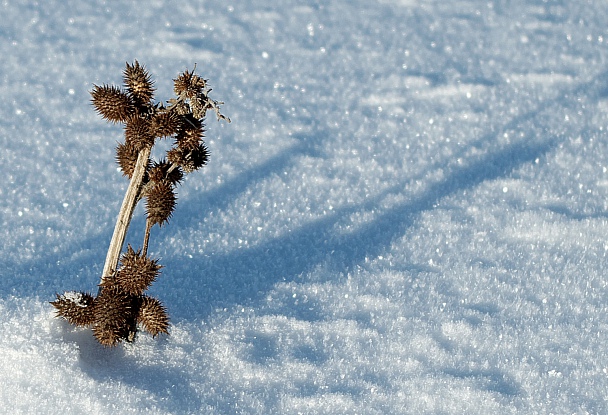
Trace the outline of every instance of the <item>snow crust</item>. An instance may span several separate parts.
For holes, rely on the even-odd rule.
[[[156,0],[147,2],[51,0],[30,2],[0,1],[0,155],[2,180],[0,186],[0,413],[19,414],[465,414],[595,414],[608,412],[608,281],[604,273],[608,260],[608,72],[608,3],[602,1],[488,0],[285,1],[195,2]],[[210,84],[232,124],[207,119],[210,164],[179,187],[177,210],[167,226],[153,230],[150,250],[166,268],[151,290],[169,308],[171,335],[157,340],[143,334],[134,343],[107,350],[97,344],[88,330],[75,329],[56,317],[49,301],[65,291],[95,291],[126,182],[115,168],[114,147],[123,132],[100,119],[89,104],[92,84],[120,83],[123,65],[138,58],[156,78],[157,99],[169,99],[176,74],[193,66]],[[143,211],[138,209],[128,239],[136,247],[143,238]]]

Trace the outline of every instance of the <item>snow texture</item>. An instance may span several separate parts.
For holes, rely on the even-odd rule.
[[[605,276],[608,247],[608,2],[597,0],[405,0],[267,1],[27,1],[4,0],[0,2],[0,155],[2,180],[0,186],[0,413],[15,414],[522,414],[608,414],[608,280]],[[89,105],[92,84],[119,84],[125,63],[138,59],[155,78],[158,100],[172,96],[172,79],[187,68],[208,79],[231,124],[207,120],[210,163],[179,187],[177,208],[168,226],[153,229],[150,250],[165,267],[150,291],[164,302],[172,319],[171,335],[155,339],[142,333],[135,343],[103,349],[86,329],[76,329],[56,317],[49,302],[66,290],[95,292],[126,183],[113,159],[122,128],[104,122]],[[143,210],[138,208],[127,241],[138,247],[144,231]]]

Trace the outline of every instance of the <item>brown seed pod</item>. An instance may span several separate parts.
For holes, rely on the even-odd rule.
[[[158,111],[152,118],[150,124],[150,132],[153,137],[168,137],[178,132],[179,122],[179,118],[176,112],[172,111]]]
[[[207,164],[208,159],[209,155],[209,151],[205,145],[201,143],[199,146],[190,153],[190,160],[192,167],[196,170]]]
[[[119,326],[103,325],[95,325],[93,328],[93,334],[97,340],[101,345],[109,347],[113,347],[117,345],[123,338],[123,334]]]
[[[199,91],[205,88],[206,84],[206,81],[195,74],[186,70],[175,79],[174,80],[174,90],[177,95],[183,98],[191,99],[195,97]]]
[[[169,320],[165,307],[162,304],[158,299],[146,296],[142,296],[141,303],[137,317],[137,323],[139,323],[145,331],[149,332],[154,337],[161,333],[168,334]]]
[[[126,64],[126,67],[123,73],[123,78],[125,86],[129,94],[138,105],[147,104],[152,100],[154,93],[153,83],[149,74],[145,68],[135,61],[133,65]]]
[[[116,160],[119,165],[121,170],[125,176],[132,177],[137,161],[139,153],[138,149],[131,143],[118,143],[116,150]]]
[[[176,198],[173,186],[169,181],[165,180],[153,184],[146,193],[146,214],[148,219],[152,225],[157,224],[161,226],[168,221],[176,205]]]
[[[186,151],[178,147],[173,148],[167,152],[167,157],[170,162],[177,164],[182,167],[185,173],[190,173],[200,168],[206,164],[208,160],[209,153],[206,147],[202,142],[192,151]]]
[[[95,324],[107,324],[114,323],[119,326],[125,322],[132,309],[132,296],[118,287],[113,281],[109,282],[110,278],[106,278],[100,286],[102,287],[101,291],[94,304],[95,317]]]
[[[93,334],[99,343],[106,347],[114,347],[121,341],[132,342],[135,338],[137,330],[137,325],[134,318],[131,318],[121,325],[112,324],[112,323],[103,325],[99,324],[93,326]]]
[[[121,122],[125,122],[129,116],[135,112],[134,104],[131,98],[127,94],[116,87],[107,85],[99,86],[95,85],[91,92],[92,102],[97,112],[105,119],[114,123]]]
[[[159,275],[162,267],[157,260],[142,256],[140,251],[135,252],[129,244],[126,251],[122,256],[121,260],[121,264],[115,276],[115,283],[122,290],[131,295],[139,296],[144,292]]]
[[[203,140],[204,134],[204,127],[201,121],[190,114],[188,114],[183,117],[176,136],[177,143],[180,148],[185,151],[195,150]]]
[[[131,116],[126,120],[125,131],[125,142],[132,144],[138,151],[140,151],[147,147],[153,146],[155,137],[151,132],[150,120],[139,116]]]
[[[170,163],[165,160],[162,160],[158,162],[154,162],[148,171],[149,181],[154,182],[160,182],[165,180],[169,181],[173,185],[180,183],[183,178],[183,173],[179,167]]]
[[[121,340],[130,338],[134,329],[135,316],[136,308],[134,307],[136,298],[121,290],[116,286],[111,286],[107,285],[102,287],[101,293],[96,300],[94,306],[95,319],[93,329],[93,334],[102,345],[107,346],[114,346]]]
[[[93,312],[94,297],[88,293],[80,292],[67,292],[62,295],[57,294],[57,299],[51,303],[57,310],[57,315],[63,317],[71,324],[78,326],[87,326],[93,323],[94,319],[94,310]]]

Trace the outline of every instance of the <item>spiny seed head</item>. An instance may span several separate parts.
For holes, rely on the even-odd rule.
[[[177,133],[176,139],[179,147],[187,152],[198,147],[203,140],[204,134],[204,130],[202,122],[199,119],[195,118],[191,115],[185,115],[183,118]]]
[[[169,181],[164,180],[153,184],[146,193],[146,214],[148,219],[151,223],[151,225],[158,224],[161,226],[168,221],[176,205],[176,198],[173,186]]]
[[[129,338],[135,329],[135,320],[137,300],[134,296],[128,294],[115,285],[113,286],[105,281],[100,294],[97,298],[94,305],[95,318],[93,328],[94,335],[101,344],[105,346],[115,346],[120,340]]]
[[[131,116],[126,120],[125,131],[125,141],[133,145],[139,152],[145,148],[153,146],[155,137],[151,134],[150,122],[148,119],[138,116]]]
[[[93,334],[99,343],[106,347],[113,347],[123,340],[130,342],[134,340],[137,329],[136,321],[133,317],[128,320],[119,324],[113,322],[104,324],[95,324],[93,327]]]
[[[161,161],[153,163],[148,172],[148,177],[151,182],[160,182],[164,180],[168,181],[174,185],[180,182],[183,178],[183,173],[179,167],[174,165],[170,163],[165,160],[161,160]]]
[[[131,295],[139,296],[144,292],[159,275],[162,267],[157,260],[142,256],[139,250],[137,252],[129,245],[126,252],[122,255],[121,264],[115,276],[115,282],[122,290]]]
[[[132,310],[132,296],[118,286],[113,278],[105,278],[101,285],[101,292],[96,299],[94,306],[95,316],[95,324],[105,324],[116,323],[120,325],[125,322]]]
[[[174,80],[174,90],[176,94],[181,97],[190,99],[195,97],[199,91],[205,88],[206,84],[205,80],[201,78],[193,72],[186,70],[175,79]]]
[[[99,343],[105,347],[114,347],[121,341],[123,336],[121,328],[119,326],[106,324],[98,324],[93,327],[93,334]]]
[[[154,90],[153,83],[150,76],[145,67],[140,65],[137,60],[131,65],[127,63],[123,75],[124,84],[129,94],[138,105],[149,103],[153,98]]]
[[[95,85],[91,93],[92,99],[92,103],[99,114],[105,119],[114,123],[121,122],[125,122],[129,116],[135,112],[133,101],[127,94],[116,87],[107,85],[99,86]]]
[[[142,296],[141,303],[137,317],[137,322],[141,325],[143,329],[150,333],[154,337],[161,333],[168,334],[169,320],[165,308],[158,299],[146,296]]]
[[[118,143],[116,150],[116,160],[119,165],[123,175],[127,176],[131,178],[137,162],[139,151],[131,142],[127,142],[125,143]]]
[[[87,326],[93,323],[94,319],[93,305],[94,303],[94,297],[88,293],[80,292],[67,292],[62,295],[56,294],[57,299],[50,303],[57,309],[57,315],[63,317],[71,324],[78,326]]]
[[[152,117],[150,125],[150,131],[153,137],[168,137],[178,132],[179,122],[179,118],[176,112],[172,111],[159,111]]]
[[[203,143],[201,143],[194,149],[189,151],[183,149],[178,146],[173,148],[167,152],[167,159],[171,162],[177,164],[182,167],[183,171],[186,173],[190,173],[200,168],[206,164],[208,160],[209,153],[206,147]]]

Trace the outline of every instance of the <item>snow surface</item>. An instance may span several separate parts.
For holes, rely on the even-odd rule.
[[[0,412],[8,414],[418,414],[608,414],[608,280],[605,275],[608,246],[608,3],[600,0],[405,0],[267,1],[21,1],[0,1],[0,196]],[[95,291],[126,182],[114,164],[114,148],[122,130],[101,120],[89,104],[92,84],[120,83],[123,65],[138,58],[156,78],[157,99],[170,99],[174,76],[193,67],[209,81],[232,125],[208,119],[209,166],[191,176],[179,190],[177,211],[168,226],[153,231],[150,248],[166,268],[150,291],[165,303],[172,319],[171,336],[154,339],[142,333],[136,343],[105,349],[96,343],[89,330],[75,329],[57,318],[49,304],[57,291]],[[143,234],[143,212],[138,208],[128,240],[137,246]]]

